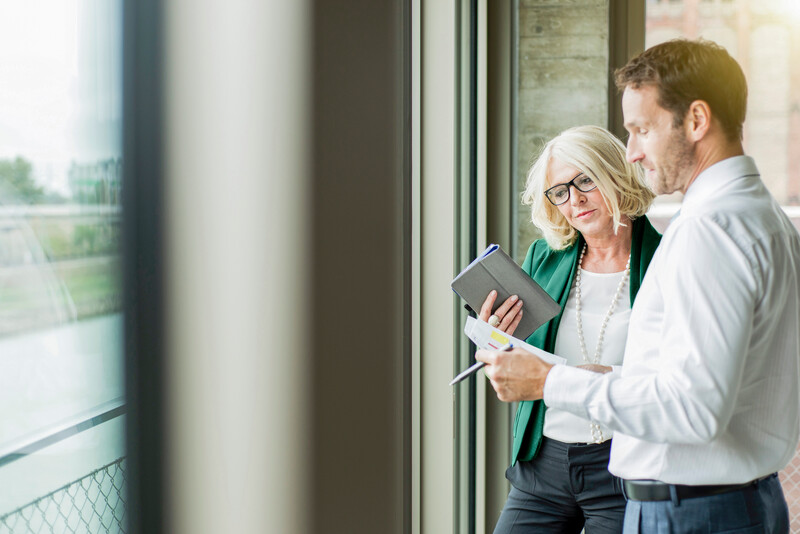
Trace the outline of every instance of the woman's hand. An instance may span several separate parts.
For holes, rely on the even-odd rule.
[[[492,323],[488,320],[493,315],[499,319],[499,323],[495,327],[512,336],[521,319],[523,314],[522,307],[523,303],[515,294],[510,297],[492,314],[492,310],[497,296],[497,292],[493,290],[489,294],[483,304],[478,317],[485,322]]]

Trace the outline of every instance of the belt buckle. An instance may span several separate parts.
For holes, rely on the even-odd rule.
[[[643,502],[663,501],[671,499],[670,485],[656,480],[623,480],[623,490],[624,494],[628,500],[633,500]]]

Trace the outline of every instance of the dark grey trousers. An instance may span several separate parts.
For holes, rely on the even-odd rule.
[[[545,438],[537,457],[529,462],[520,462],[506,470],[506,476],[513,486],[495,529],[494,534],[549,533],[557,534],[580,533],[583,528],[587,534],[622,532],[626,501],[622,494],[620,481],[607,471],[611,441],[600,444],[568,444]]]
[[[624,529],[625,534],[668,532],[672,534],[709,534],[713,533],[762,534],[788,534],[790,530],[790,520],[786,501],[777,475],[773,475],[742,489],[717,495],[679,500],[650,502],[628,501]]]

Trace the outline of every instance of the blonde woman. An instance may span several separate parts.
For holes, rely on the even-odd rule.
[[[567,358],[569,364],[607,373],[622,363],[631,307],[661,237],[644,215],[655,197],[645,184],[639,167],[626,161],[626,147],[608,131],[592,125],[568,129],[547,144],[529,172],[523,201],[531,207],[531,220],[544,237],[531,245],[522,268],[561,305],[562,312],[526,339],[532,345]],[[530,532],[543,533],[616,533],[622,530],[625,502],[618,480],[607,471],[612,433],[596,423],[562,411],[548,410],[541,401],[523,401],[519,405],[513,432],[512,462],[505,475],[513,485],[494,534]],[[520,308],[510,298],[492,314],[495,296],[490,294],[481,310],[481,318],[513,333]]]

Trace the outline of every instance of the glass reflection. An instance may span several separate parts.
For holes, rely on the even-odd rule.
[[[0,4],[0,532],[119,532],[125,530],[124,401],[122,367],[122,328],[119,248],[120,217],[122,104],[121,99],[121,0],[11,0]]]

